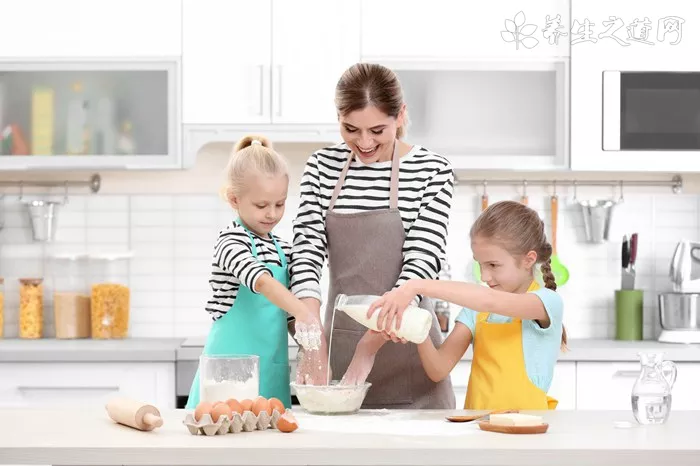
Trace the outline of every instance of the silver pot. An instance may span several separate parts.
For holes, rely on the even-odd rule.
[[[658,294],[659,314],[659,322],[663,330],[696,330],[700,329],[700,293],[685,293],[669,292]]]

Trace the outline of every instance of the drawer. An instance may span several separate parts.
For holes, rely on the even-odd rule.
[[[108,399],[114,396],[125,396],[156,405],[160,409],[171,409],[175,407],[175,390],[174,363],[0,363],[0,406],[12,407],[31,406],[67,407],[79,405],[103,406]]]
[[[633,386],[640,372],[640,363],[596,362],[578,362],[577,367],[577,408],[583,410],[631,410],[631,394]],[[700,399],[697,395],[697,388],[700,384],[700,363],[677,363],[678,371],[677,379],[672,389],[672,410],[700,410]]]

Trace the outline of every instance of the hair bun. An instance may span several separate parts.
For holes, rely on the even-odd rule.
[[[260,135],[246,135],[237,142],[234,147],[234,152],[237,152],[248,147],[252,145],[262,145],[263,147],[270,148],[272,147],[270,140],[264,136]]]

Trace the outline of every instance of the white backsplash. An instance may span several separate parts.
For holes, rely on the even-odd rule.
[[[65,271],[43,258],[54,252],[107,252],[132,250],[134,254],[125,277],[132,291],[131,335],[137,337],[186,337],[206,334],[210,321],[204,309],[208,294],[208,278],[213,243],[218,230],[235,215],[216,195],[97,195],[73,195],[61,210],[56,244],[47,245],[31,243],[31,232],[27,217],[14,195],[4,196],[5,226],[1,232],[0,274],[5,278],[6,307],[5,333],[8,338],[17,335],[18,278],[40,276],[45,277],[45,335],[53,336],[51,297],[54,283],[59,284]],[[654,338],[653,317],[656,307],[656,293],[670,289],[667,274],[669,262],[675,243],[681,238],[699,239],[698,215],[700,199],[697,195],[647,194],[626,194],[624,202],[616,207],[611,232],[612,242],[605,244],[585,244],[581,215],[571,199],[562,192],[560,197],[559,255],[570,271],[570,281],[560,290],[565,300],[565,323],[571,338],[605,338],[614,336],[613,292],[619,285],[619,240],[624,233],[638,232],[640,239],[637,272],[637,286],[645,290],[645,338]],[[471,280],[471,254],[468,237],[469,228],[478,211],[480,188],[458,186],[451,219],[448,255],[454,280]],[[549,227],[550,214],[547,193],[530,188],[530,206],[539,211]],[[291,238],[291,223],[298,201],[296,195],[288,200],[288,213],[277,232],[285,238]],[[518,198],[517,188],[489,188],[490,201]]]

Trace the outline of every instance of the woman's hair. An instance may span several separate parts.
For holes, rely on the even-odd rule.
[[[235,145],[226,168],[226,182],[221,194],[229,201],[230,195],[240,196],[246,188],[246,183],[251,173],[255,172],[267,175],[288,175],[288,166],[286,160],[272,148],[272,144],[266,137],[258,135],[249,135],[240,139]]]
[[[521,203],[513,201],[502,201],[489,206],[477,219],[470,229],[470,238],[481,237],[491,239],[502,245],[512,256],[523,256],[533,250],[537,255],[537,263],[541,264],[541,270],[545,287],[556,292],[557,286],[551,266],[552,247],[546,236],[544,223],[540,218],[536,211]],[[562,339],[562,347],[565,348],[567,341],[566,332],[563,328]]]
[[[345,116],[352,112],[363,109],[372,105],[390,117],[397,118],[404,104],[402,87],[396,74],[390,69],[379,64],[363,63],[357,63],[346,70],[337,83],[335,95],[335,104],[339,115]],[[398,127],[396,137],[400,140],[405,134],[405,125],[407,121],[407,115],[404,115],[404,126]]]

